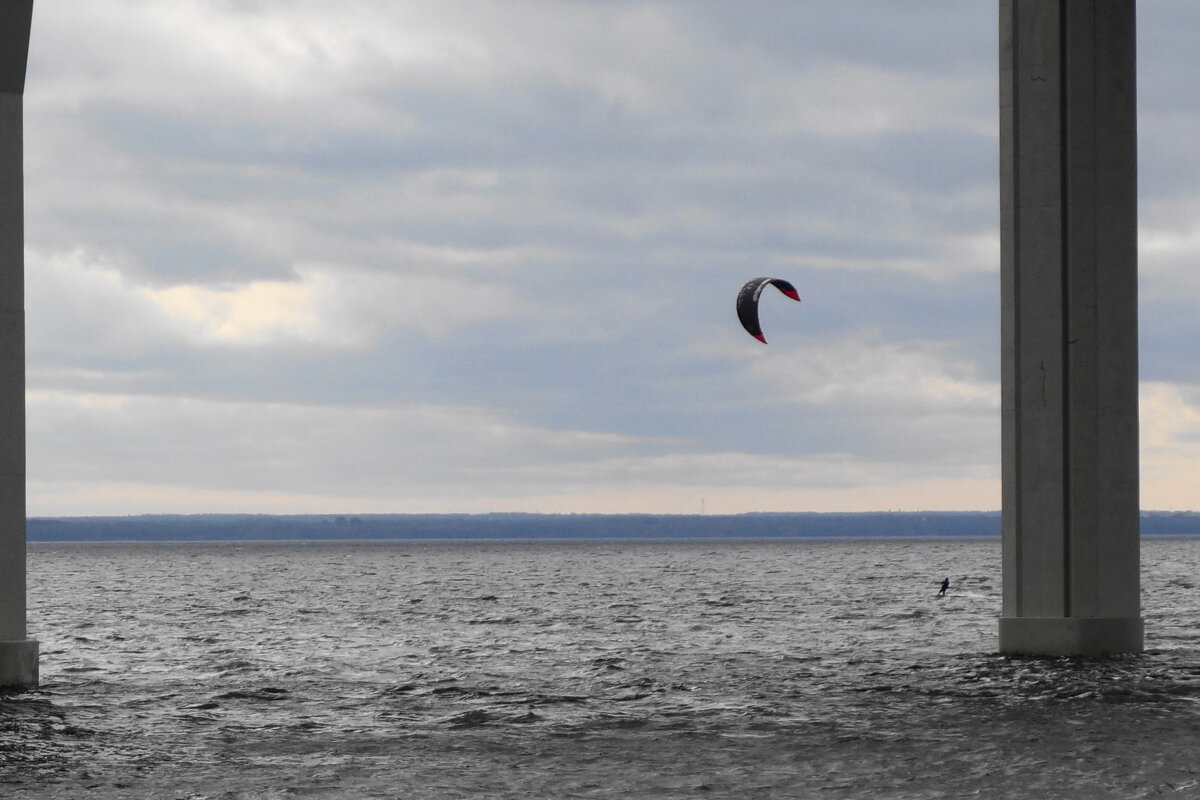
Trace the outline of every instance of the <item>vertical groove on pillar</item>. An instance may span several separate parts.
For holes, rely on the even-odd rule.
[[[1013,231],[1012,242],[1019,242],[1020,215],[1014,212],[1020,205],[1019,199],[1021,193],[1020,176],[1016,166],[1019,162],[1020,144],[1020,128],[1016,116],[1016,110],[1019,106],[1020,84],[1017,67],[1020,41],[1018,21],[1018,6],[1022,0],[1012,0],[1009,10],[1010,46],[1011,69],[1010,74],[1012,109],[1010,113],[1011,159],[1011,204],[1013,211],[1010,224]],[[1017,569],[1012,577],[1015,587],[1015,616],[1024,616],[1024,577],[1021,569]],[[1021,330],[1020,317],[1015,304],[1009,316],[1015,353],[1020,353]],[[1009,456],[1013,461],[1012,472],[1014,486],[1019,487],[1022,481],[1022,452],[1020,447],[1013,447]],[[1012,499],[1012,526],[1019,530],[1023,512],[1022,491],[1015,490]],[[1017,565],[1023,563],[1023,551],[1022,540],[1019,535],[1012,537],[1012,547]],[[1013,409],[1021,408],[1022,385],[1020,379],[1013,379]],[[1020,269],[1010,269],[1013,298],[1020,298]],[[1015,442],[1022,441],[1020,414],[1012,413],[1011,420]],[[1019,260],[1019,254],[1014,246],[1012,257],[1014,264]]]

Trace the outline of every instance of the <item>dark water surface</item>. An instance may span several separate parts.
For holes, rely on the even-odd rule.
[[[854,541],[93,545],[34,545],[30,551],[30,634],[42,641],[42,688],[0,698],[0,796],[7,798],[443,798],[524,797],[719,798],[1200,797],[1200,539],[1149,539],[1142,548],[1147,654],[1104,661],[1008,659],[995,655],[1000,566],[998,541]],[[943,576],[954,582],[949,597],[934,598]]]

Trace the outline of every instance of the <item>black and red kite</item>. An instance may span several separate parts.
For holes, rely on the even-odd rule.
[[[744,328],[753,336],[762,342],[767,343],[759,322],[758,309],[759,299],[761,294],[767,285],[773,285],[785,295],[795,301],[800,301],[800,297],[794,286],[786,280],[762,277],[749,280],[739,291],[736,302],[737,315]]]

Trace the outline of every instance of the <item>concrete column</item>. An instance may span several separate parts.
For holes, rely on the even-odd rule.
[[[38,643],[27,638],[26,619],[25,454],[25,406],[23,232],[23,175],[22,102],[33,0],[0,0],[0,687],[36,685],[38,678]]]
[[[1000,40],[1003,542],[1003,611],[999,626],[1000,652],[1054,656],[1136,652],[1143,648],[1139,577],[1135,4],[1134,0],[1000,0]]]

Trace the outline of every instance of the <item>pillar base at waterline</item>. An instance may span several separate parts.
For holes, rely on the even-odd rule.
[[[1144,649],[1144,628],[1142,618],[1090,618],[1078,617],[1050,618],[1028,617],[1001,617],[999,621],[999,651],[1004,654],[1060,657],[1071,656],[1097,656],[1128,653],[1141,653]]]
[[[0,641],[0,688],[20,688],[37,686],[39,679],[39,643],[35,640],[20,640],[16,641]]]

